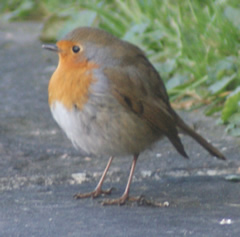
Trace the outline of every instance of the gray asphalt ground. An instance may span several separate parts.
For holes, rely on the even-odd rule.
[[[216,126],[216,119],[203,117],[202,111],[187,112],[181,113],[184,118],[221,150],[229,159],[225,162],[212,157],[190,138],[183,136],[183,142],[191,159],[186,160],[177,153],[166,139],[158,143],[152,148],[142,153],[138,161],[131,190],[131,196],[144,195],[147,199],[159,202],[168,202],[170,206],[161,208],[144,205],[102,206],[100,202],[104,197],[96,199],[74,200],[73,195],[78,192],[91,191],[95,186],[107,162],[108,157],[97,158],[84,156],[78,153],[52,119],[47,102],[47,88],[49,79],[57,64],[57,55],[41,49],[41,43],[38,39],[41,29],[41,24],[37,23],[0,23],[0,203],[0,236],[34,236],[38,237],[47,236],[57,237],[62,236],[76,237],[81,236],[127,236],[131,237],[148,236],[209,236],[213,237],[230,236],[240,236],[240,183],[226,180],[231,175],[240,175],[239,139],[230,137],[224,132],[224,127]],[[111,196],[115,198],[120,196],[124,190],[131,162],[131,157],[119,157],[114,160],[103,187],[116,187]]]

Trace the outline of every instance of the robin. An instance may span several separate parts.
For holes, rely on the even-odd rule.
[[[127,184],[123,195],[117,199],[107,199],[102,203],[107,205],[116,204],[123,204],[128,200],[136,200],[129,197],[129,189],[138,157],[141,152],[162,138],[167,137],[174,147],[183,157],[188,158],[178,133],[179,129],[194,139],[212,155],[225,161],[225,156],[217,149],[186,124],[171,107],[166,89],[160,76],[141,49],[131,43],[121,40],[102,30],[89,27],[83,27],[73,30],[55,45],[43,45],[43,48],[56,52],[59,56],[59,63],[50,80],[48,89],[49,97],[49,104],[53,117],[66,134],[76,148],[90,154],[98,156],[108,155],[110,158],[99,182],[94,191],[75,195],[76,199],[90,197],[95,198],[103,194],[111,194],[111,189],[102,191],[102,184],[114,157],[126,155],[134,155]]]

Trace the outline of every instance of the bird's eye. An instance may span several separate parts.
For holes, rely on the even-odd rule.
[[[80,51],[80,47],[76,45],[72,47],[72,51],[75,53],[78,53]]]

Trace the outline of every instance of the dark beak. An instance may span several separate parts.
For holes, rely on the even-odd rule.
[[[43,44],[42,47],[44,49],[51,50],[49,51],[58,52],[56,53],[60,52],[59,48],[54,44]]]

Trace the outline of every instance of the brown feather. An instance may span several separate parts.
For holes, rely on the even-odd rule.
[[[181,155],[187,158],[188,157],[185,151],[184,147],[178,134],[178,128],[182,129],[185,133],[189,135],[214,156],[220,159],[225,159],[224,155],[209,143],[201,136],[187,125],[182,120],[171,107],[165,87],[159,75],[144,55],[140,56],[136,64],[131,64],[129,59],[129,64],[123,67],[109,67],[104,70],[105,75],[108,77],[113,94],[122,105],[127,109],[138,115],[140,117],[152,128],[154,132],[158,132],[160,138],[163,134],[166,136]]]

